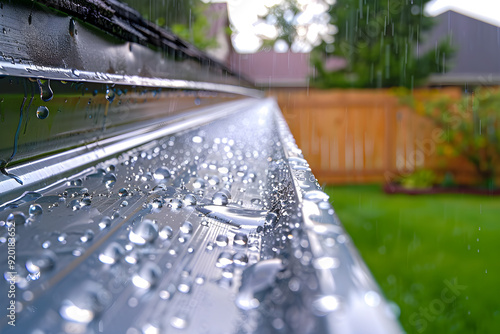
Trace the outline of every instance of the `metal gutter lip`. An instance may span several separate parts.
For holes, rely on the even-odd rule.
[[[315,266],[320,288],[323,295],[317,302],[325,309],[329,333],[342,333],[346,334],[369,333],[392,334],[404,332],[393,313],[375,281],[340,222],[329,201],[329,196],[323,192],[296,143],[282,115],[278,112],[279,108],[275,106],[278,131],[288,163],[293,183],[301,210],[304,227],[308,237],[313,257],[316,262]],[[342,308],[345,312],[342,317],[337,316],[335,311]],[[327,242],[330,238],[335,247]]]
[[[259,98],[263,97],[264,93],[257,89],[248,88],[234,85],[176,79],[154,78],[150,78],[133,75],[123,75],[86,71],[82,71],[75,69],[69,69],[16,63],[0,61],[0,76],[9,76],[50,79],[53,80],[72,81],[107,84],[110,85],[119,84],[137,86],[174,89],[199,90],[233,94]]]

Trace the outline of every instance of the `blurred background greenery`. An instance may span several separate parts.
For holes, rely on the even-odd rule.
[[[327,186],[326,190],[339,217],[388,299],[395,302],[400,309],[400,320],[407,333],[500,333],[500,304],[498,300],[498,279],[500,275],[500,268],[497,254],[500,237],[500,203],[496,197],[455,194],[424,195],[414,196],[401,194],[395,195],[384,194],[379,185],[358,185],[354,186]],[[449,303],[442,299],[442,290],[447,287],[445,281],[454,280],[464,288],[453,302]]]

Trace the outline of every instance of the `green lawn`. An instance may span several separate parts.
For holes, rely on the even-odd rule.
[[[400,321],[407,333],[500,333],[500,197],[464,195],[386,195],[377,184],[357,186],[330,186],[326,188],[337,214],[384,292],[387,299],[395,302],[401,310]]]

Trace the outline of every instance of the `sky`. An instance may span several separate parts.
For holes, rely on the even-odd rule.
[[[262,46],[262,40],[258,35],[264,35],[271,38],[276,37],[276,29],[269,25],[263,23],[259,23],[259,15],[265,15],[266,11],[266,6],[269,7],[280,2],[282,0],[211,0],[211,2],[228,2],[228,7],[229,19],[235,31],[232,36],[233,45],[236,51],[242,53],[254,53]],[[431,16],[436,16],[448,10],[452,10],[498,26],[500,26],[500,0],[435,0],[428,3],[426,9],[426,13]],[[292,51],[306,52],[309,51],[307,47],[299,46]],[[287,51],[288,48],[281,43],[277,43],[277,47],[282,49],[275,51]],[[310,4],[315,2],[315,0],[298,0],[299,3]],[[312,12],[320,10],[316,7],[310,5]],[[334,0],[328,0],[327,1],[334,2]]]

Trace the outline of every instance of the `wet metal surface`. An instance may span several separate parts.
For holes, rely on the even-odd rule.
[[[241,104],[237,112],[205,124],[155,138],[114,158],[101,162],[41,191],[31,192],[11,203],[4,203],[0,212],[0,253],[6,253],[8,227],[15,227],[17,252],[15,274],[2,262],[2,290],[7,290],[10,281],[15,281],[17,292],[17,321],[14,329],[3,319],[1,332],[38,333],[316,333],[396,333],[401,331],[396,319],[358,255],[328,201],[328,196],[322,192],[291,136],[278,108],[272,100],[253,100],[251,104]],[[8,300],[0,299],[0,308],[6,309]]]

